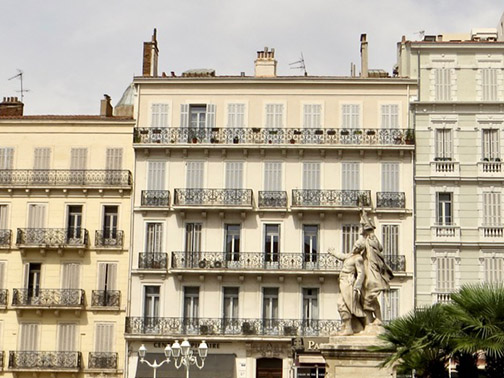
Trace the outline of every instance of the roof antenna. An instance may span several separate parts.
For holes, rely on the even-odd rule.
[[[412,34],[417,35],[419,35],[420,41],[423,41],[425,36],[425,30],[421,30]]]
[[[297,61],[292,63],[289,63],[289,65],[296,65],[298,66],[290,67],[292,69],[299,69],[303,71],[304,75],[304,76],[308,76],[304,59],[303,54],[301,51],[301,55],[300,60]]]
[[[22,93],[21,94],[21,102],[24,102],[24,93],[31,91],[28,89],[24,89],[23,86],[23,71],[19,69],[17,69],[18,73],[19,74],[17,74],[7,80],[11,80],[19,77],[20,79],[20,90],[16,92]]]

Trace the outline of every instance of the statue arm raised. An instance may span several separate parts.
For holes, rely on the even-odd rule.
[[[352,256],[352,254],[347,254],[339,252],[338,252],[333,248],[329,248],[328,251],[328,253],[334,256],[338,259],[343,261],[348,258]]]

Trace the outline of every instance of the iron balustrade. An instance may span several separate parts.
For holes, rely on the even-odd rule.
[[[11,241],[12,231],[9,229],[0,229],[0,247],[7,247],[11,245]]]
[[[170,203],[170,190],[141,190],[141,206],[152,207],[169,207]]]
[[[282,270],[339,271],[343,263],[332,255],[325,253],[307,255],[302,253],[284,253],[246,252],[183,252],[177,251],[172,253],[172,258],[171,265],[172,269],[195,269],[199,270],[212,269],[241,270]]]
[[[385,260],[387,264],[394,272],[405,272],[406,270],[406,260],[404,255],[385,255]]]
[[[209,128],[173,127],[169,128],[147,127],[136,127],[134,131],[134,144],[173,144],[177,145],[182,144],[230,145],[237,144],[267,144],[286,145],[290,144],[313,145],[344,145],[397,146],[414,144],[414,130],[396,128],[392,129],[378,128],[275,128],[263,128],[259,127],[241,128],[223,127]]]
[[[213,335],[218,336],[228,335],[241,336],[276,336],[281,337],[304,336],[328,336],[340,330],[341,326],[340,320],[314,320],[292,319],[253,319],[243,318],[239,319],[207,318],[187,318],[165,317],[126,317],[125,332],[128,335],[145,335],[176,336],[198,335],[205,336]]]
[[[405,192],[376,192],[376,208],[405,208]]]
[[[8,300],[8,289],[0,289],[0,306],[7,306]]]
[[[168,265],[167,258],[167,253],[161,252],[140,252],[139,257],[138,268],[141,269],[166,270]]]
[[[125,231],[112,229],[110,230],[95,230],[95,247],[102,248],[123,248],[124,232]]]
[[[189,189],[175,189],[174,204],[180,206],[229,206],[252,206],[252,190],[248,189],[199,189],[191,188]]]
[[[118,363],[118,354],[111,352],[89,352],[88,361],[88,369],[117,369]]]
[[[4,365],[4,352],[2,351],[0,351],[0,372],[3,369]]]
[[[57,228],[17,228],[17,238],[16,243],[18,246],[33,247],[86,247],[88,244],[88,232],[85,228],[74,228],[63,229]]]
[[[93,290],[91,298],[91,306],[96,307],[120,307],[120,300],[121,292],[118,290]]]
[[[292,206],[303,207],[325,207],[329,206],[348,207],[370,206],[371,202],[371,194],[369,190],[332,190],[310,189],[294,189],[292,192]]]
[[[132,173],[128,170],[57,170],[53,169],[43,170],[19,170],[0,170],[0,186],[68,186],[101,187],[131,187],[132,183]]]
[[[37,288],[21,289],[13,289],[13,293],[12,306],[19,306],[42,307],[80,307],[85,305],[85,292],[81,289],[43,289]]]
[[[56,351],[9,351],[9,368],[19,370],[39,369],[54,370],[77,370],[81,368],[81,353],[72,351],[68,352]]]
[[[287,191],[259,191],[258,204],[259,208],[287,208]]]

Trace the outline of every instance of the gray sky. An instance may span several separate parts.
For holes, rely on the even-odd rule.
[[[288,65],[297,60],[303,52],[308,73],[312,75],[348,75],[351,61],[359,67],[359,39],[361,33],[367,33],[370,52],[369,68],[383,68],[390,72],[396,59],[396,44],[404,34],[410,39],[418,39],[418,32],[424,29],[427,35],[448,32],[469,32],[472,27],[496,27],[504,8],[504,3],[493,0],[259,0],[0,0],[0,34],[2,38],[0,53],[0,96],[19,96],[19,80],[7,80],[17,73],[17,68],[24,70],[24,86],[31,91],[25,94],[25,114],[97,114],[103,93],[111,95],[114,106],[134,76],[141,73],[142,55],[142,42],[150,39],[154,27],[158,28],[158,41],[160,50],[159,71],[180,73],[190,68],[215,68],[218,75],[246,73],[253,74],[253,62],[257,51],[266,46],[275,48],[279,75],[300,74]]]

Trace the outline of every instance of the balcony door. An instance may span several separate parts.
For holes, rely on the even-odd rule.
[[[34,148],[34,163],[33,167],[34,171],[33,176],[33,184],[47,184],[49,181],[49,174],[51,154],[51,148],[42,147],[44,148]]]
[[[238,264],[240,257],[240,248],[241,228],[241,224],[225,224],[225,247],[226,261],[228,262],[228,266],[232,267]]]
[[[121,175],[123,152],[123,148],[107,148],[106,153],[106,162],[105,166],[106,172],[106,183],[110,185],[115,185],[120,184],[121,180]]]
[[[25,298],[26,304],[37,304],[40,295],[41,283],[41,263],[27,263],[25,266],[25,287],[27,290],[27,297]]]
[[[189,267],[196,267],[205,268],[206,262],[201,256],[201,243],[202,223],[187,223],[185,229],[185,253],[186,259]]]
[[[193,334],[198,332],[199,315],[199,287],[184,287],[184,302],[183,315],[185,332],[188,333],[193,333]]]
[[[103,229],[103,243],[106,245],[110,244],[113,241],[117,239],[118,217],[118,206],[104,206]]]
[[[308,335],[316,335],[318,330],[319,308],[319,303],[318,298],[319,290],[316,288],[303,288],[302,292],[303,298],[303,321],[304,333]]]
[[[395,162],[383,162],[382,165],[382,192],[391,192],[395,193],[399,192],[399,163]]]
[[[76,341],[77,325],[73,323],[58,323],[58,351],[63,352],[72,352],[76,351]]]
[[[303,225],[303,242],[304,264],[306,268],[313,268],[317,262],[319,247],[318,243],[319,237],[319,225]]]
[[[41,229],[45,228],[46,208],[46,204],[29,204],[28,211],[28,225],[27,225],[29,229]]]
[[[356,206],[360,204],[356,195],[353,191],[356,191],[360,189],[360,163],[356,162],[346,162],[342,164],[342,188],[343,192],[342,197],[342,206]]]
[[[114,352],[115,348],[114,338],[115,334],[114,329],[114,323],[108,322],[101,322],[95,324],[95,335],[94,352],[99,353],[103,353],[105,356],[102,361],[108,361],[106,355]],[[109,368],[113,366],[100,366],[103,368]]]
[[[82,244],[83,240],[82,225],[82,213],[83,209],[82,205],[68,205],[67,228],[67,243],[71,245],[75,245]]]
[[[264,253],[264,257],[266,268],[278,268],[279,259],[280,229],[280,225],[276,224],[265,224]]]
[[[98,262],[98,280],[97,284],[99,293],[98,293],[100,301],[97,305],[104,306],[119,306],[119,298],[114,295],[113,291],[117,290],[117,284],[116,286],[117,276],[117,263],[112,263]]]
[[[61,287],[63,290],[61,301],[65,301],[62,305],[76,306],[81,305],[81,295],[79,290],[80,288],[80,264],[76,263],[65,263],[61,265],[62,272],[61,277]]]
[[[39,324],[35,323],[21,323],[20,326],[19,349],[21,351],[31,352],[39,350]],[[23,355],[19,357],[24,359]]]
[[[223,314],[224,332],[227,334],[233,334],[239,332],[240,328],[238,323],[239,297],[239,287],[225,287],[223,290],[224,303],[223,304]]]
[[[85,171],[87,167],[87,148],[71,148],[70,171],[71,169],[70,176],[70,182],[73,184],[79,184],[83,185],[86,181],[86,173]]]
[[[267,335],[275,335],[279,333],[278,326],[278,320],[279,316],[278,311],[278,288],[263,288],[263,321],[264,333]]]
[[[216,108],[214,104],[181,104],[181,127],[187,128],[187,142],[189,143],[208,142],[210,139],[211,129],[215,127],[215,114]]]
[[[145,333],[157,333],[159,329],[158,319],[160,314],[160,286],[144,286],[144,329]]]

